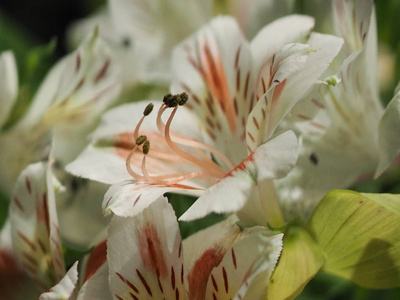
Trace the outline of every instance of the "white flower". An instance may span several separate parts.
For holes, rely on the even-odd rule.
[[[168,96],[165,103],[161,105],[156,116],[141,115],[148,102],[128,105],[112,110],[105,115],[103,123],[93,134],[93,143],[67,169],[74,174],[107,183],[115,184],[104,197],[103,207],[107,213],[111,211],[119,215],[135,215],[166,191],[199,195],[211,187],[184,217],[186,219],[199,218],[211,212],[235,212],[243,208],[250,198],[255,198],[247,208],[252,211],[246,220],[265,225],[268,221],[280,224],[282,220],[272,180],[286,175],[294,164],[297,156],[297,139],[290,131],[276,137],[276,128],[281,120],[316,81],[340,49],[341,40],[332,36],[312,34],[306,44],[286,44],[290,42],[306,39],[313,25],[312,18],[301,16],[289,16],[266,26],[249,44],[243,37],[236,22],[231,17],[218,17],[186,41],[175,50],[173,64],[174,75],[173,92],[187,92],[190,100],[182,107],[169,103],[185,95]],[[145,135],[152,145],[147,155],[142,153],[143,146],[136,142],[139,135]],[[260,200],[258,185],[262,182],[263,196]],[[133,131],[132,122],[137,122],[143,117]],[[168,110],[172,111],[167,119],[163,118]],[[232,197],[220,197],[228,192]],[[215,198],[212,193],[220,193]]]
[[[312,92],[295,107],[288,122],[284,128],[294,128],[302,138],[302,143],[297,164],[289,176],[277,181],[279,196],[288,215],[301,217],[307,219],[321,198],[330,190],[348,187],[358,181],[373,176],[374,172],[382,173],[399,152],[395,146],[398,135],[395,128],[399,111],[393,99],[393,104],[389,105],[383,118],[384,109],[378,96],[377,65],[377,48],[375,16],[373,12],[373,1],[351,1],[337,0],[333,2],[335,23],[337,32],[345,41],[344,48],[341,54],[342,64],[337,75],[326,78],[324,85],[317,86]],[[376,171],[380,158],[381,160],[380,168]]]

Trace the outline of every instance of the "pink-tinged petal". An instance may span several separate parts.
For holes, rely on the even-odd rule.
[[[17,181],[14,193],[10,207],[10,217],[12,232],[13,246],[16,257],[26,272],[36,279],[38,283],[42,288],[47,289],[60,280],[65,275],[65,269],[57,217],[55,206],[53,179],[49,165],[43,162],[30,165],[23,171]]]
[[[143,209],[147,208],[151,204],[161,196],[168,192],[193,195],[194,196],[198,196],[203,193],[204,189],[200,187],[194,187],[177,184],[173,186],[156,185],[130,181],[125,181],[111,186],[105,195],[102,206],[105,216],[112,212],[117,215],[122,216],[134,216],[141,213]]]
[[[184,240],[183,245],[184,266],[185,278],[185,283],[189,292],[189,299],[197,300],[198,299],[205,299],[207,284],[211,279],[210,278],[211,271],[220,264],[228,250],[241,235],[241,231],[239,226],[235,224],[238,220],[233,216],[222,222],[216,224],[195,234]]]
[[[238,300],[264,299],[269,279],[277,263],[282,250],[282,234],[272,236],[268,236],[268,233],[264,233],[265,229],[253,228],[244,233],[245,237],[235,244],[231,251],[235,251],[236,265],[230,262],[228,256],[222,263],[223,266],[226,260],[226,271],[228,279],[223,282],[230,280],[234,282],[228,286],[236,287],[241,286],[233,299]]]
[[[111,292],[118,299],[140,299],[153,297],[153,299],[174,299],[177,294],[183,299],[185,295],[184,287],[181,278],[181,271],[183,267],[183,260],[181,248],[181,241],[178,224],[173,210],[166,198],[161,197],[140,214],[133,217],[124,217],[114,216],[111,222],[107,244],[108,252],[107,256],[110,275],[109,279]]]
[[[58,284],[53,287],[47,292],[40,295],[39,300],[75,300],[77,295],[78,273],[78,262],[75,262]]]
[[[379,125],[379,164],[376,171],[375,175],[378,176],[386,170],[397,156],[400,152],[400,136],[399,132],[400,124],[400,91],[397,91],[395,96],[388,105],[383,115]]]
[[[78,295],[77,300],[93,300],[91,299],[106,300],[113,299],[113,297],[109,287],[108,277],[109,275],[109,271],[107,263],[104,263],[83,285],[79,291]]]
[[[299,65],[290,75],[286,72],[289,76],[283,80],[281,79],[273,84],[264,96],[259,100],[249,116],[247,123],[247,129],[246,140],[250,151],[254,150],[258,145],[267,140],[273,135],[279,123],[289,112],[294,106],[309,90],[327,68],[342,46],[342,39],[332,36],[313,33],[307,43],[316,52],[311,52],[306,62],[303,60],[298,60]],[[279,68],[278,70],[273,73],[279,73]],[[286,67],[283,63],[281,67]]]
[[[253,191],[260,182],[280,178],[286,175],[295,165],[297,158],[297,139],[293,132],[288,131],[263,144],[259,147],[217,183],[205,191],[203,195],[179,218],[183,221],[188,221],[200,218],[212,212],[219,213],[226,213],[237,212],[245,206],[246,202],[250,200]]]
[[[97,31],[89,35],[76,51],[66,57],[53,67],[49,72],[34,98],[31,107],[22,121],[22,126],[28,127],[39,123],[49,126],[57,124],[74,124],[77,122],[87,122],[94,119],[111,104],[115,100],[120,91],[119,68],[108,49],[98,37]]]
[[[3,126],[10,114],[14,104],[17,97],[18,87],[18,77],[16,64],[14,56],[12,52],[7,51],[0,54],[0,60],[0,129],[2,125]]]
[[[197,116],[210,142],[220,149],[237,164],[245,154],[245,150],[242,145],[244,130],[243,122],[249,111],[250,102],[254,79],[251,70],[252,65],[250,49],[248,44],[234,19],[230,17],[217,17],[174,50],[173,60],[174,80],[171,91],[178,92],[186,91],[190,97],[185,106]],[[232,151],[232,147],[237,152]]]

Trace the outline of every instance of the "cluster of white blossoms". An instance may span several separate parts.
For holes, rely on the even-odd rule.
[[[7,299],[167,299],[272,299],[294,299],[318,270],[324,270],[370,288],[400,287],[400,279],[392,274],[400,271],[400,234],[395,230],[400,221],[400,198],[395,195],[363,194],[349,191],[329,191],[346,188],[363,179],[377,177],[395,163],[400,151],[400,91],[385,109],[380,102],[377,74],[377,45],[375,15],[372,0],[331,0],[334,28],[330,34],[313,32],[314,18],[302,15],[287,15],[269,22],[275,8],[282,15],[291,9],[290,1],[226,1],[217,11],[231,14],[212,17],[215,6],[211,0],[109,0],[108,6],[98,15],[74,25],[72,32],[76,40],[89,33],[78,48],[51,69],[24,115],[10,126],[8,120],[18,95],[18,78],[13,53],[7,52],[0,55],[0,163],[0,189],[10,200],[8,219],[0,235],[0,289]],[[143,83],[170,87],[161,98],[124,104],[110,108],[124,92]],[[212,213],[223,214],[224,220],[182,239],[179,224],[205,217]],[[178,218],[168,198],[176,193],[195,197],[194,204]],[[66,269],[63,245],[85,251],[85,256]],[[391,263],[381,263],[380,258],[388,253]]]

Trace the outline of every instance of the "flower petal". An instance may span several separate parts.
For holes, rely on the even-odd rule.
[[[269,279],[275,267],[282,249],[282,234],[271,236],[267,235],[268,230],[259,227],[253,228],[249,229],[245,229],[241,237],[227,252],[218,267],[214,268],[211,274],[211,278],[207,286],[207,298],[210,299],[215,295],[217,299],[253,299],[263,299],[265,296]]]
[[[27,127],[39,123],[47,125],[52,125],[64,122],[72,124],[89,120],[96,117],[115,100],[120,90],[119,75],[119,69],[109,51],[102,41],[98,38],[96,30],[94,33],[87,37],[80,47],[73,53],[63,59],[50,70],[34,98],[31,106],[27,114],[23,120],[23,125]]]
[[[126,79],[132,83],[132,78],[138,81],[156,81],[169,82],[171,75],[169,67],[171,51],[173,47],[187,36],[198,28],[201,24],[205,23],[211,14],[212,0],[198,1],[174,0],[153,0],[149,1],[139,0],[113,0],[108,2],[110,11],[112,24],[114,25],[115,30],[113,38],[123,41],[128,41],[129,45],[125,51],[119,51]]]
[[[400,91],[398,90],[395,96],[388,105],[383,115],[379,125],[379,164],[376,171],[375,176],[378,176],[386,170],[397,156],[400,152],[400,137],[398,129],[400,128]]]
[[[107,263],[103,263],[100,267],[90,278],[90,279],[85,282],[81,288],[79,292],[77,300],[90,300],[95,299],[104,300],[108,300],[113,298],[110,290],[108,281],[109,271]]]
[[[286,175],[293,167],[297,158],[297,139],[293,132],[288,131],[264,144],[259,147],[222,179],[216,184],[209,188],[180,218],[181,221],[187,221],[200,218],[212,212],[219,213],[227,213],[236,212],[243,208],[247,201],[249,200],[253,190],[258,183],[267,180],[276,179]]]
[[[238,26],[237,22],[231,17],[224,16],[215,18],[175,49],[172,64],[175,77],[171,88],[175,92],[188,92],[189,100],[185,107],[190,109],[192,113],[196,115],[210,142],[223,152],[236,163],[246,154],[246,150],[243,146],[244,129],[243,122],[249,111],[251,95],[254,80],[251,71],[251,55],[249,46]]]
[[[342,39],[332,36],[313,33],[307,43],[317,51],[310,53],[306,63],[303,59],[298,60],[299,66],[286,78],[279,79],[258,102],[250,114],[247,123],[247,135],[246,139],[250,150],[253,150],[259,145],[267,140],[272,136],[279,123],[312,86],[327,68],[342,46]],[[296,55],[296,53],[290,52],[290,49],[286,49],[288,55]],[[279,67],[285,67],[284,63]],[[300,47],[300,51],[304,50]]]
[[[305,42],[312,29],[314,26],[314,20],[312,17],[299,15],[291,15],[279,19],[269,24],[259,31],[251,42],[251,50],[253,57],[254,66],[258,68],[257,75],[262,66],[268,60],[286,44],[297,42]]]
[[[17,97],[18,89],[18,77],[16,64],[14,56],[11,51],[8,51],[1,53],[0,58],[0,129],[7,120]]]
[[[210,280],[210,275],[213,269],[219,265],[227,253],[230,254],[229,250],[235,242],[242,234],[240,228],[236,223],[239,220],[234,216],[232,216],[226,220],[225,220],[198,232],[192,235],[183,241],[184,271],[186,275],[185,277],[185,281],[189,294],[189,299],[206,299],[204,298],[207,288],[207,284]]]
[[[104,197],[103,204],[103,209],[105,216],[112,212],[117,215],[122,216],[134,216],[139,214],[159,197],[168,192],[193,195],[197,196],[203,193],[203,189],[187,186],[178,185],[174,186],[154,185],[153,184],[141,183],[130,181],[125,181],[111,186]]]
[[[75,300],[77,295],[78,273],[78,262],[75,262],[66,274],[61,280],[58,284],[51,288],[49,292],[44,293],[40,295],[39,300]]]
[[[124,217],[114,216],[111,222],[107,244],[108,252],[107,256],[110,273],[109,277],[111,293],[118,299],[128,299],[142,297],[153,297],[157,299],[173,299],[177,294],[184,298],[185,293],[181,275],[183,268],[183,260],[181,248],[181,241],[178,224],[172,207],[168,204],[167,199],[161,197],[140,214],[133,217]]]
[[[47,289],[60,280],[65,275],[65,269],[57,217],[55,206],[53,179],[49,165],[43,162],[29,165],[21,174],[17,181],[12,201],[10,205],[10,218],[12,230],[13,246],[17,259],[21,262],[22,266],[27,273],[36,278],[43,288]]]

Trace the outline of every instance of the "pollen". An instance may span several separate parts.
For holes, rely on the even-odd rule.
[[[140,145],[146,142],[147,140],[147,136],[143,135],[142,135],[138,137],[135,142],[137,144],[135,145]]]
[[[143,114],[144,116],[148,116],[152,111],[154,107],[153,103],[149,103],[144,110]]]
[[[143,154],[147,155],[149,153],[150,147],[150,141],[148,140],[146,140],[143,145]]]

